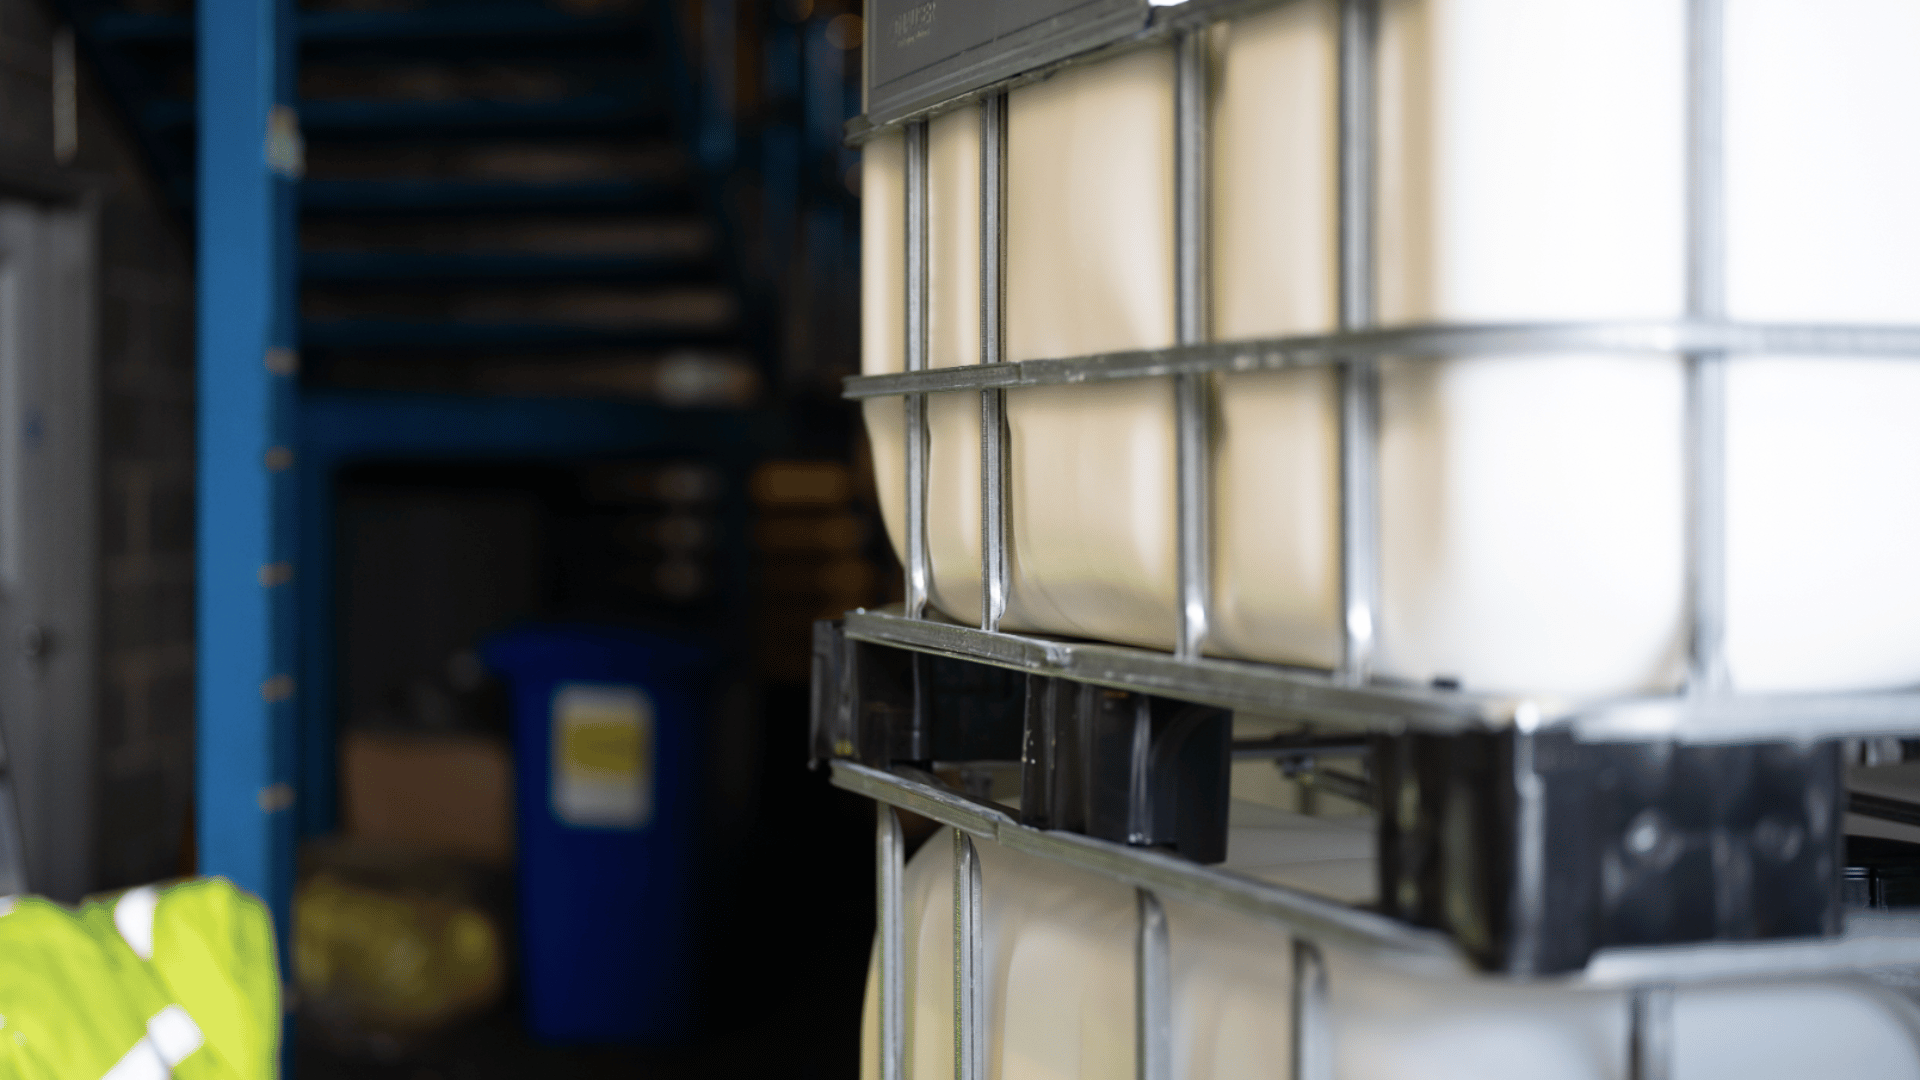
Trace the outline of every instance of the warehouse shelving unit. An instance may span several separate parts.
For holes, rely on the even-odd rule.
[[[202,871],[226,875],[271,903],[286,944],[297,840],[334,828],[333,485],[340,470],[363,462],[573,461],[671,455],[714,461],[727,476],[722,601],[734,629],[745,623],[752,580],[746,478],[759,458],[792,448],[797,424],[767,406],[697,406],[579,397],[335,388],[326,372],[342,358],[372,358],[389,371],[453,364],[477,352],[536,361],[597,350],[703,350],[743,358],[765,386],[784,386],[793,314],[846,307],[858,281],[840,125],[851,112],[846,47],[827,41],[826,22],[772,3],[559,5],[527,0],[375,6],[236,0],[133,6],[110,0],[56,0],[56,5],[180,217],[198,232],[199,355],[197,840]],[[731,314],[716,327],[654,327],[532,313],[518,320],[302,311],[303,287],[363,297],[562,284],[624,289],[693,288],[724,293]],[[479,218],[693,220],[712,234],[701,252],[656,257],[587,251],[395,251],[379,242],[386,223]],[[660,176],[305,175],[306,158],[343,147],[376,151],[570,141],[663,152],[685,165]],[[423,99],[302,90],[301,67],[319,62],[371,74],[413,65],[489,65],[545,72],[561,91],[523,98],[459,88]],[[302,225],[349,223],[372,241],[317,249],[303,242]],[[776,278],[794,257],[810,266],[798,284]],[[744,83],[760,87],[757,102],[736,100]],[[750,54],[765,70],[735,70]]]
[[[1101,0],[1039,25],[984,4],[985,31],[956,19],[946,60],[918,70],[869,70],[867,114],[847,125],[850,144],[898,129],[905,143],[906,372],[847,379],[848,399],[897,398],[905,411],[905,604],[820,624],[815,635],[814,753],[840,786],[877,801],[879,1075],[904,1077],[903,809],[954,828],[957,1075],[987,1075],[978,841],[986,840],[1138,888],[1137,1075],[1148,1080],[1173,1076],[1165,897],[1234,911],[1293,935],[1295,1080],[1332,1076],[1324,944],[1411,973],[1629,989],[1628,1062],[1638,1080],[1669,1076],[1673,986],[1711,980],[1761,980],[1920,963],[1920,917],[1844,910],[1840,894],[1841,740],[1920,733],[1920,692],[1759,696],[1730,690],[1724,664],[1725,367],[1752,353],[1920,358],[1920,326],[1749,325],[1725,320],[1722,299],[1721,0],[1688,3],[1687,313],[1679,321],[1377,327],[1372,294],[1376,7],[1368,0],[1339,5],[1339,333],[1264,341],[1206,341],[1206,26],[1259,3],[1195,0],[1174,6]],[[1678,694],[1600,700],[1528,692],[1488,693],[1394,681],[1375,672],[1379,558],[1376,360],[1512,353],[1677,353],[1686,357],[1688,679]],[[1175,347],[1011,363],[1001,353],[1007,89],[1060,69],[1166,40],[1175,45]],[[1171,376],[1175,387],[1179,626],[1171,653],[1000,630],[1008,589],[1006,389]],[[1331,366],[1340,376],[1340,540],[1344,659],[1332,672],[1209,658],[1208,380],[1211,373]],[[1298,720],[1370,751],[1382,889],[1377,909],[1356,908],[1203,865],[1223,854],[1227,753],[1182,754],[1191,741],[1229,739],[1228,709]],[[942,110],[981,105],[981,364],[928,368],[928,119]],[[927,394],[980,394],[983,619],[960,626],[929,610]],[[932,763],[1017,762],[1022,773],[1018,811],[940,781]],[[1651,857],[1682,831],[1720,843],[1743,877]],[[1608,854],[1623,855],[1629,881],[1597,912],[1564,883],[1591,881]],[[1219,806],[1216,836],[1179,834],[1166,823],[1171,802]],[[881,34],[934,16],[910,4],[870,0],[869,23]],[[1636,778],[1613,802],[1587,801],[1586,779],[1602,766]],[[1308,738],[1232,746],[1235,754],[1314,756],[1321,744]],[[1853,811],[1918,821],[1911,808],[1852,800]],[[1661,914],[1641,900],[1681,895],[1684,872],[1696,899]],[[1068,773],[1106,779],[1108,789],[1059,793]],[[1465,814],[1470,835],[1441,827],[1445,816]]]
[[[709,455],[722,478],[723,562],[734,567],[746,564],[747,479],[757,458],[779,444],[783,424],[756,411],[671,409],[640,402],[553,397],[525,401],[477,396],[329,391],[307,393],[300,408],[298,478],[300,563],[312,569],[296,582],[303,611],[335,614],[336,481],[345,468],[364,462],[527,462]],[[321,835],[336,827],[336,636],[331,633],[306,633],[299,640],[299,680],[307,686],[305,718],[300,730],[299,785],[309,796],[297,807],[301,835]],[[748,607],[747,580],[738,574],[728,576],[719,608],[723,618],[735,618]]]

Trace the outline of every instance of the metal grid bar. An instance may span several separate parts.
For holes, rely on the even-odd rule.
[[[983,100],[981,108],[980,195],[980,361],[983,366],[1000,364],[1004,358],[1006,235],[1006,186],[1007,98],[1003,94]],[[982,563],[982,630],[996,631],[1006,610],[1010,592],[1008,497],[1009,438],[1004,390],[981,389]]]
[[[1161,901],[1172,899],[1222,908],[1295,931],[1311,939],[1339,946],[1403,970],[1436,974],[1467,974],[1471,969],[1446,937],[1380,915],[1215,868],[1210,868],[1149,848],[1138,848],[1065,832],[1045,831],[1020,825],[1004,810],[969,799],[948,789],[844,760],[832,762],[834,785],[927,817],[974,837],[1153,892]]]
[[[1150,890],[1139,888],[1136,892],[1138,915],[1135,962],[1136,966],[1135,1007],[1136,1077],[1140,1080],[1174,1080],[1170,960],[1170,939],[1165,911],[1159,900]]]
[[[1729,682],[1724,655],[1726,607],[1725,561],[1726,557],[1726,356],[1706,351],[1685,356],[1686,440],[1686,581],[1688,593],[1688,693],[1699,696],[1724,694]]]
[[[1368,328],[1375,318],[1374,188],[1376,111],[1375,73],[1376,13],[1372,0],[1341,0],[1338,47],[1338,309],[1340,329],[1350,331]],[[1377,521],[1378,453],[1377,377],[1374,357],[1355,356],[1346,358],[1340,370],[1339,443],[1342,647],[1342,678],[1351,684],[1362,684],[1370,677],[1376,644],[1379,549]]]
[[[1411,730],[1446,732],[1502,727],[1517,723],[1573,726],[1584,739],[1602,741],[1673,739],[1689,743],[1895,735],[1920,730],[1920,690],[1875,693],[1724,695],[1705,700],[1676,695],[1579,700],[1549,695],[1483,694],[1418,686],[1375,677],[1363,685],[1349,685],[1322,671],[1212,658],[1184,661],[1168,653],[1134,647],[982,631],[932,619],[914,620],[864,609],[845,616],[846,633],[856,640],[1234,709],[1390,733]]]
[[[1371,677],[1377,642],[1378,583],[1379,579],[1377,372],[1373,359],[1351,359],[1340,368],[1339,450],[1341,578],[1343,649],[1340,676],[1348,685],[1365,685]]]
[[[1291,0],[1184,0],[1179,5],[1153,5],[1146,25],[1134,34],[1069,55],[1040,63],[1029,70],[914,106],[896,114],[886,114],[876,123],[871,112],[850,118],[843,127],[843,145],[855,150],[878,135],[909,123],[926,121],[936,116],[1049,77],[1064,70],[1109,59],[1187,31],[1230,18],[1274,7]]]
[[[1120,883],[1151,890],[1157,897],[1202,905],[1248,917],[1324,948],[1339,948],[1393,970],[1412,975],[1498,981],[1507,977],[1475,970],[1446,937],[1377,914],[1224,870],[1202,866],[1159,851],[1019,825],[1007,812],[940,787],[848,761],[834,761],[832,781],[836,786],[929,818],[974,837]],[[1555,986],[1619,989],[1702,983],[1763,981],[1920,965],[1920,916],[1866,912],[1849,914],[1844,934],[1836,938],[1603,949],[1582,972],[1549,981]]]
[[[1006,611],[1010,592],[1009,528],[1007,505],[1009,443],[1005,390],[981,390],[982,552],[982,601],[981,630],[996,631]]]
[[[1690,606],[1688,691],[1700,695],[1722,693],[1728,682],[1725,664],[1726,448],[1725,358],[1714,350],[1698,350],[1686,355],[1687,418],[1687,576]],[[1687,316],[1709,321],[1724,316],[1724,268],[1725,256],[1723,118],[1724,62],[1723,0],[1690,0],[1687,9],[1688,74],[1687,89]]]
[[[1208,46],[1205,28],[1182,33],[1175,47],[1175,305],[1177,342],[1185,347],[1201,344],[1209,338],[1207,277],[1210,260],[1208,237]],[[1201,656],[1209,630],[1211,571],[1210,373],[1191,372],[1175,375],[1177,579],[1179,596],[1175,654],[1187,660]]]
[[[1324,960],[1317,946],[1309,940],[1297,937],[1292,944],[1292,1003],[1291,1080],[1333,1080],[1335,1074],[1326,970]]]
[[[972,839],[964,831],[953,832],[953,963],[955,1080],[986,1080],[985,1048],[987,1019],[980,860]]]
[[[906,965],[902,882],[904,866],[904,846],[898,815],[892,805],[877,802],[876,883],[879,1080],[905,1080],[904,1044],[905,1016],[904,974]]]
[[[1350,358],[1390,355],[1407,358],[1598,353],[1658,356],[1709,352],[1724,355],[1780,355],[1920,359],[1920,326],[1872,325],[1761,324],[1680,319],[1597,322],[1426,325],[1230,342],[1002,363],[989,370],[968,366],[894,375],[853,376],[845,379],[843,397],[854,400],[893,395],[1072,384],[1160,377],[1195,372],[1233,373],[1336,365]]]
[[[1670,1080],[1672,1055],[1673,990],[1671,986],[1659,985],[1635,988],[1629,996],[1629,1039],[1628,1080]]]
[[[1539,971],[1538,950],[1546,922],[1545,912],[1547,875],[1546,828],[1546,786],[1537,769],[1535,732],[1523,729],[1513,741],[1512,779],[1517,807],[1515,836],[1514,879],[1510,888],[1509,901],[1513,915],[1511,969],[1528,975]]]
[[[1374,212],[1374,181],[1376,150],[1376,12],[1373,0],[1341,0],[1339,15],[1338,58],[1338,205],[1337,209],[1338,283],[1338,322],[1343,331],[1370,327],[1375,317]]]
[[[1461,692],[1432,692],[1409,686],[1373,685],[1362,689],[1342,685],[1323,672],[1211,658],[1183,661],[1168,653],[1125,646],[1063,641],[1002,632],[993,634],[931,619],[913,620],[874,611],[856,611],[844,617],[849,638],[1121,689],[1132,689],[1185,700],[1264,713],[1291,715],[1337,724],[1446,731],[1502,726],[1510,722],[1519,702]]]
[[[906,302],[904,367],[909,374],[927,370],[929,300],[928,213],[928,131],[925,123],[908,124],[904,133]],[[926,401],[922,395],[913,392],[905,396],[906,478],[906,610],[914,619],[924,614],[930,589],[930,555],[928,547],[927,483],[929,436]]]

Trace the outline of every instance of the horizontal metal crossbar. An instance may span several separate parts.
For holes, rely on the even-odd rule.
[[[1252,918],[1292,934],[1356,954],[1404,973],[1434,977],[1498,979],[1469,965],[1446,937],[1375,913],[1221,869],[1205,867],[1158,851],[1020,825],[1007,813],[937,785],[847,761],[832,762],[834,785],[1020,852],[1153,892],[1158,896],[1207,906]],[[1539,981],[1573,986],[1618,989],[1648,984],[1775,980],[1844,971],[1920,966],[1920,917],[1858,911],[1848,917],[1844,934],[1838,938],[1604,949],[1578,974]]]
[[[1021,825],[1007,813],[936,786],[848,761],[832,762],[834,785],[912,812],[1014,850],[1152,891],[1165,898],[1182,900],[1237,912],[1392,965],[1431,974],[1466,974],[1470,969],[1446,937],[1370,912],[1228,871],[1212,869],[1152,849],[1136,848],[1065,832],[1045,831]]]
[[[1143,5],[1143,23],[1137,30],[1114,37],[1115,24],[1088,9],[1099,5],[1080,4],[1078,16],[1056,17],[1055,21],[1080,22],[1079,33],[1033,43],[1033,47],[1015,48],[1024,59],[1007,65],[992,63],[981,66],[1012,72],[1001,77],[982,79],[963,75],[935,80],[935,86],[924,86],[905,103],[897,99],[877,106],[877,111],[854,116],[843,124],[843,143],[854,150],[879,135],[999,95],[1071,68],[1095,63],[1231,17],[1276,6],[1287,0],[1185,0],[1177,5]]]
[[[1442,732],[1522,726],[1572,726],[1582,739],[1604,741],[1671,739],[1686,742],[1797,740],[1920,732],[1920,691],[1906,690],[1880,693],[1689,696],[1681,694],[1590,700],[1551,695],[1491,694],[1399,683],[1378,676],[1356,686],[1327,671],[1213,658],[1185,659],[1151,649],[979,630],[933,619],[911,619],[885,612],[861,610],[845,616],[845,632],[852,639],[1075,681],[1305,721],[1391,733],[1412,730]]]
[[[1615,322],[1429,325],[1170,347],[1053,359],[1041,359],[846,378],[844,397],[858,399],[913,393],[997,389],[1135,379],[1209,372],[1246,372],[1330,366],[1346,360],[1386,357],[1422,358],[1600,353],[1669,355],[1690,354],[1920,358],[1920,326],[1765,324],[1685,320]]]
[[[1396,729],[1408,727],[1446,731],[1502,726],[1512,721],[1518,702],[1459,692],[1428,692],[1415,687],[1346,686],[1324,671],[1212,658],[1182,660],[1167,652],[1101,643],[1067,641],[1002,632],[989,632],[944,622],[865,610],[847,614],[844,625],[848,638],[1119,689],[1131,690],[1231,709],[1280,714],[1341,725]]]

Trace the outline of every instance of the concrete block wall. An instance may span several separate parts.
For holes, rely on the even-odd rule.
[[[18,193],[92,200],[98,222],[97,328],[99,471],[93,496],[98,499],[98,714],[86,728],[93,742],[91,887],[108,888],[173,875],[182,867],[193,781],[194,541],[193,274],[189,220],[160,193],[140,153],[82,55],[77,63],[77,145],[68,161],[56,160],[54,138],[57,13],[42,0],[0,0],[0,198]]]

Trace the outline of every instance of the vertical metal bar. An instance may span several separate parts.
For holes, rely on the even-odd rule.
[[[1687,574],[1690,613],[1688,692],[1710,695],[1725,688],[1725,358],[1717,353],[1686,356]],[[1694,319],[1712,320],[1724,317],[1724,0],[1689,0],[1686,13],[1687,83],[1686,235],[1687,247],[1687,314]],[[1638,1080],[1666,1080],[1670,1057],[1671,989],[1658,987],[1635,990],[1632,1006],[1631,1075]]]
[[[1377,0],[1340,0],[1338,153],[1339,159],[1338,228],[1339,320],[1342,329],[1357,329],[1369,326],[1375,317],[1374,236],[1374,202],[1376,142],[1376,72]]]
[[[984,937],[981,922],[981,882],[978,853],[970,836],[956,828],[954,835],[953,947],[954,951],[954,1046],[955,1080],[985,1080],[988,1072],[985,1060],[985,1034]]]
[[[1728,683],[1724,657],[1725,615],[1726,492],[1725,357],[1719,354],[1694,354],[1686,357],[1687,414],[1686,418],[1689,627],[1689,692],[1697,694],[1718,692]],[[1724,317],[1724,273],[1725,257],[1723,120],[1724,70],[1724,0],[1689,0],[1687,11],[1687,313],[1693,319],[1716,320]]]
[[[1173,1080],[1170,978],[1170,941],[1166,914],[1156,895],[1145,889],[1137,889],[1138,925],[1136,944],[1136,1080]]]
[[[1175,293],[1176,335],[1179,345],[1199,344],[1209,337],[1208,81],[1207,33],[1204,28],[1183,32],[1175,46]],[[1186,660],[1200,656],[1209,631],[1211,570],[1211,491],[1209,429],[1211,376],[1191,373],[1175,376],[1177,540],[1179,615],[1175,653]]]
[[[1304,939],[1294,939],[1293,948],[1292,1047],[1291,1080],[1334,1080],[1334,1060],[1325,963],[1316,945]]]
[[[1004,360],[1004,292],[1006,253],[1006,190],[1007,100],[1004,94],[987,98],[981,103],[980,322],[981,364],[993,364]],[[981,391],[982,541],[982,629],[996,631],[1006,610],[1010,588],[1008,513],[1008,433],[1004,390]]]
[[[1340,453],[1343,628],[1345,636],[1342,678],[1353,685],[1365,684],[1371,673],[1377,642],[1378,573],[1377,476],[1377,369],[1372,359],[1353,359],[1343,362],[1340,375]]]
[[[1339,313],[1342,330],[1364,329],[1374,320],[1375,55],[1376,11],[1374,0],[1341,0],[1339,46],[1339,181],[1338,212]],[[1377,373],[1373,359],[1348,359],[1341,367],[1340,441],[1342,606],[1345,645],[1342,676],[1351,683],[1364,683],[1370,674],[1377,642],[1378,570],[1379,551],[1377,517]]]
[[[200,872],[225,876],[268,901],[285,948],[293,873],[295,696],[293,591],[281,585],[293,545],[291,479],[267,466],[269,450],[291,440],[295,389],[294,195],[299,163],[297,129],[292,124],[294,91],[293,9],[288,0],[207,0],[196,8],[198,163],[196,662],[196,815]]]
[[[1127,816],[1127,839],[1130,844],[1146,846],[1155,842],[1156,832],[1153,816],[1156,808],[1152,788],[1152,732],[1151,701],[1145,694],[1133,694],[1131,698],[1134,720],[1129,753]]]
[[[982,550],[982,601],[981,630],[996,631],[1006,611],[1010,586],[1007,505],[1009,435],[1003,389],[981,390]]]
[[[1631,991],[1629,1001],[1629,1035],[1628,1080],[1669,1080],[1671,1075],[1673,991],[1671,986],[1637,987]]]
[[[876,804],[878,814],[876,846],[876,905],[878,968],[878,1043],[880,1080],[905,1080],[905,1044],[904,997],[905,944],[902,883],[904,850],[898,815],[890,805]]]
[[[1723,136],[1724,94],[1724,0],[1688,0],[1687,11],[1687,265],[1687,303],[1690,316],[1719,319],[1724,313],[1724,159]]]
[[[1176,41],[1174,90],[1175,156],[1175,217],[1176,337],[1182,345],[1206,341],[1208,325],[1208,156],[1209,152],[1207,95],[1208,71],[1207,31],[1204,27],[1183,32]]]
[[[905,366],[908,371],[924,370],[927,365],[929,293],[928,278],[928,206],[927,202],[928,134],[924,120],[904,126],[905,170],[905,238],[906,258]],[[904,396],[906,443],[906,546],[907,550],[906,615],[916,619],[924,615],[930,587],[930,566],[927,535],[927,467],[929,437],[925,394],[908,394]]]
[[[1537,710],[1528,702],[1518,710],[1514,726],[1512,771],[1515,795],[1514,872],[1509,903],[1511,924],[1507,961],[1510,972],[1522,976],[1534,975],[1539,969],[1539,947],[1545,927],[1546,848],[1545,785],[1538,772],[1536,756]]]

